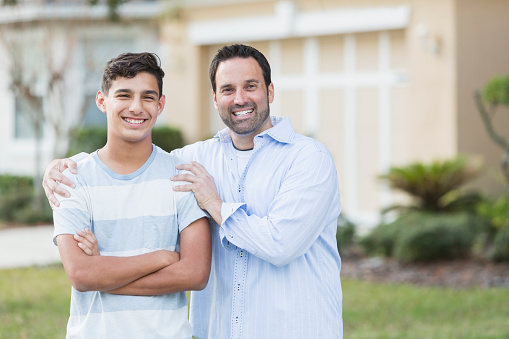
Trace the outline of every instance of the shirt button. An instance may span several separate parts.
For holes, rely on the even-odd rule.
[[[240,257],[243,257],[244,253],[243,251],[240,251]]]

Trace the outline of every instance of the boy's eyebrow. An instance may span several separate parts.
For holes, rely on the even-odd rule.
[[[113,93],[131,93],[133,92],[129,89],[118,89]]]
[[[159,93],[157,91],[153,90],[147,90],[142,92],[144,93],[142,94],[152,94],[156,96],[159,96]]]
[[[133,91],[129,89],[118,89],[113,93],[126,93],[130,94],[134,92]],[[153,90],[148,90],[141,92],[146,95],[147,94],[152,94],[157,96],[160,94],[157,91]]]

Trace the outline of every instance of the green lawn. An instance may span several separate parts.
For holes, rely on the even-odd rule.
[[[344,306],[344,339],[364,338],[368,339],[379,338],[462,338],[509,338],[509,289],[504,288],[456,290],[441,288],[431,288],[406,285],[376,284],[343,279]],[[0,339],[15,338],[43,339],[64,337],[70,301],[70,286],[61,265],[45,268],[36,268],[0,270]]]

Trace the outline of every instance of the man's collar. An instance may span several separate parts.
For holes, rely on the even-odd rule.
[[[295,134],[294,130],[289,117],[285,116],[280,117],[278,116],[272,116],[270,117],[273,127],[270,128],[260,133],[259,135],[267,135],[276,140],[283,143],[291,143]],[[222,142],[228,143],[232,141],[228,128],[223,128],[225,129],[219,131],[216,135],[220,140]]]

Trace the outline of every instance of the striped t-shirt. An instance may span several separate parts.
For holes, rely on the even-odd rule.
[[[97,238],[101,255],[108,256],[131,256],[163,249],[179,251],[179,233],[191,223],[207,214],[199,208],[192,192],[174,192],[171,187],[175,184],[169,179],[180,172],[174,167],[183,161],[154,145],[152,154],[145,164],[134,173],[127,175],[116,174],[103,163],[95,152],[78,162],[78,174],[74,175],[67,171],[63,172],[75,183],[76,188],[70,191],[72,197],[60,200],[60,207],[54,211],[54,243],[59,234],[75,234],[86,227],[90,228]],[[188,320],[187,300],[184,292],[159,296],[133,296],[115,295],[99,291],[79,292],[72,287],[70,316],[67,328],[67,338],[191,338],[192,332]]]

